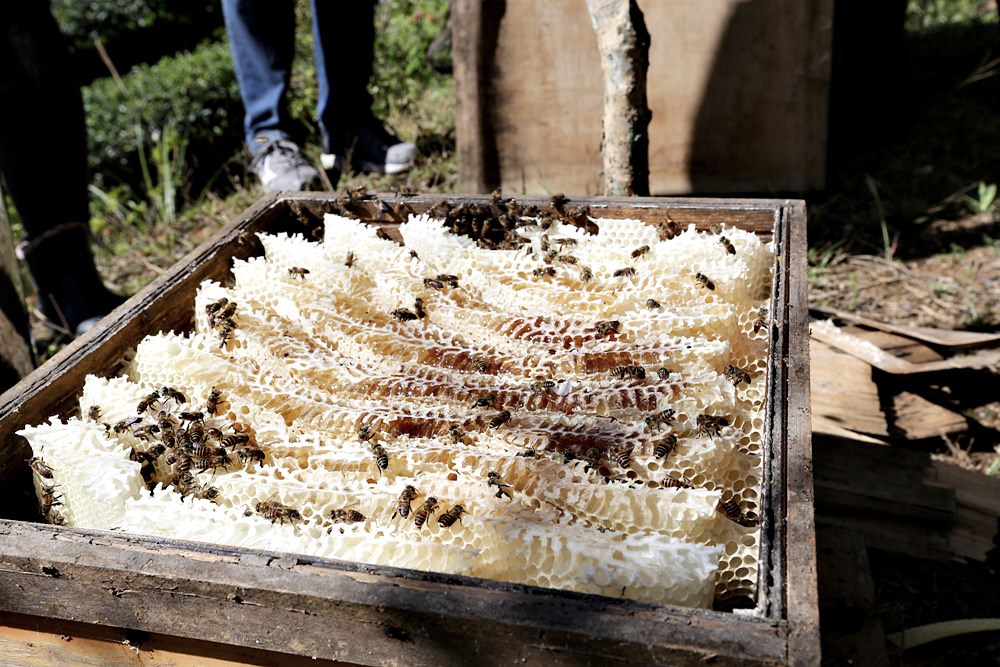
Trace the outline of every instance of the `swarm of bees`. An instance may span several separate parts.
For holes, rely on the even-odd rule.
[[[224,297],[219,300],[206,305],[205,308],[208,320],[208,324],[210,328],[219,332],[220,336],[220,347],[224,347],[237,327],[234,318],[237,308],[237,304]]]

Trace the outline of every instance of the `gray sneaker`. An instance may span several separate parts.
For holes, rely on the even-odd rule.
[[[264,144],[255,155],[251,163],[251,170],[255,172],[265,190],[270,191],[288,190],[292,191],[321,189],[321,180],[319,172],[307,159],[297,144],[285,139],[274,139]]]

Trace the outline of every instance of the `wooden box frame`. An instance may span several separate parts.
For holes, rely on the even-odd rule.
[[[689,665],[714,657],[718,664],[819,664],[819,646],[809,411],[805,205],[798,200],[622,199],[595,198],[569,202],[590,207],[596,217],[627,217],[708,227],[716,222],[736,225],[775,240],[767,434],[760,584],[756,608],[749,614],[679,608],[472,578],[112,532],[76,529],[32,522],[15,501],[5,501],[0,518],[0,612],[139,631],[276,652],[368,664],[447,665],[523,662],[543,664],[625,661]],[[324,212],[343,210],[334,194],[282,193],[266,196],[94,328],[0,397],[0,485],[11,490],[28,486],[27,445],[15,432],[25,425],[72,412],[86,373],[113,373],[124,355],[148,333],[190,328],[195,290],[202,279],[226,280],[232,258],[260,254],[256,231],[308,231],[318,226]],[[392,233],[407,213],[427,210],[442,197],[395,194],[348,205],[352,212]],[[451,197],[446,200],[486,202],[488,197]]]

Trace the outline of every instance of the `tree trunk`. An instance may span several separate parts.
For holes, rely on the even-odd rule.
[[[20,280],[19,265],[15,255],[11,231],[7,219],[2,189],[0,189],[0,392],[4,391],[33,370],[34,366],[28,341],[25,336],[27,329],[27,322]]]
[[[602,152],[606,195],[615,196],[648,195],[649,183],[648,152],[649,147],[648,128],[651,115],[647,105],[646,85],[650,39],[642,13],[635,0],[588,0],[588,6],[597,39],[602,65],[604,97]]]

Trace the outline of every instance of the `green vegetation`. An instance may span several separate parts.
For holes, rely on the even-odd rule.
[[[221,12],[217,3],[210,0],[53,0],[51,4],[53,14],[63,32],[77,48],[90,48],[94,38],[99,38],[106,44],[140,31],[144,31],[154,27],[159,29],[170,24],[190,25]]]

